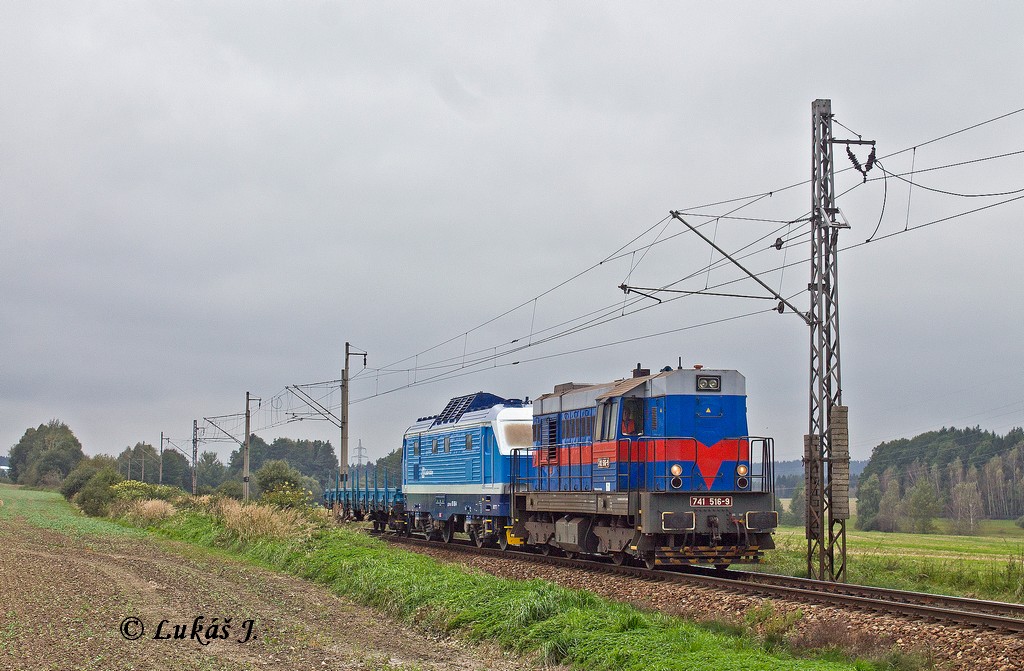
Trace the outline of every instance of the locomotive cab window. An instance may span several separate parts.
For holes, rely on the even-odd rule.
[[[621,424],[620,428],[623,435],[642,435],[644,432],[644,417],[643,398],[635,397],[632,397],[623,399],[623,406]]]
[[[616,434],[615,428],[618,412],[618,400],[606,400],[598,407],[597,424],[597,440],[613,440]]]

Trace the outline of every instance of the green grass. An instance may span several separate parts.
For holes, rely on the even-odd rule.
[[[872,665],[842,660],[795,658],[783,646],[771,649],[753,635],[728,635],[718,630],[597,597],[585,591],[566,589],[541,580],[525,581],[506,580],[394,548],[364,534],[342,528],[323,528],[301,543],[266,539],[245,544],[232,538],[214,518],[195,511],[184,511],[161,526],[159,532],[174,539],[226,547],[246,558],[326,585],[339,594],[414,625],[442,632],[456,632],[472,640],[490,640],[519,653],[539,655],[546,663],[558,663],[586,669],[631,670],[714,668],[723,670],[782,669],[870,669]]]
[[[991,521],[981,528],[1001,535],[979,536],[957,536],[938,534],[919,534],[868,532],[847,528],[847,569],[849,582],[890,588],[1024,603],[1024,535],[1010,534],[1006,522]],[[806,543],[803,527],[780,527],[776,535],[777,549],[768,553],[766,562],[754,570],[800,576],[806,575]]]
[[[33,526],[66,534],[80,535],[145,535],[141,530],[121,525],[105,519],[87,517],[71,505],[58,493],[47,491],[25,489],[11,485],[0,484],[0,519],[10,519],[21,518]]]

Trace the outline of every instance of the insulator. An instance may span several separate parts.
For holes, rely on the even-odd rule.
[[[780,237],[778,238],[777,238],[774,244],[775,249],[780,250],[781,250],[783,245],[783,241],[781,237]]]
[[[876,158],[875,148],[873,145],[865,165],[865,173],[871,170],[875,162]]]
[[[863,174],[864,172],[861,165],[853,153],[848,144],[846,147],[847,154],[851,162],[856,169]]]

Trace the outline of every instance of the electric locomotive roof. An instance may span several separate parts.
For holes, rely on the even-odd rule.
[[[414,427],[420,430],[440,426],[457,424],[463,417],[472,413],[489,410],[497,406],[503,406],[507,408],[523,407],[523,401],[516,399],[508,399],[482,391],[477,393],[452,398],[439,415],[418,418]]]

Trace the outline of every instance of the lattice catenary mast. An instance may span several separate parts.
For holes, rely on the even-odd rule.
[[[808,576],[821,580],[846,582],[846,522],[849,517],[849,457],[848,408],[842,404],[841,366],[839,329],[838,236],[840,230],[849,226],[835,205],[833,147],[831,101],[821,98],[812,102],[812,135],[811,280],[808,286],[810,297],[810,364],[809,429],[804,439],[807,557]],[[839,140],[842,144],[874,144],[874,140]]]

